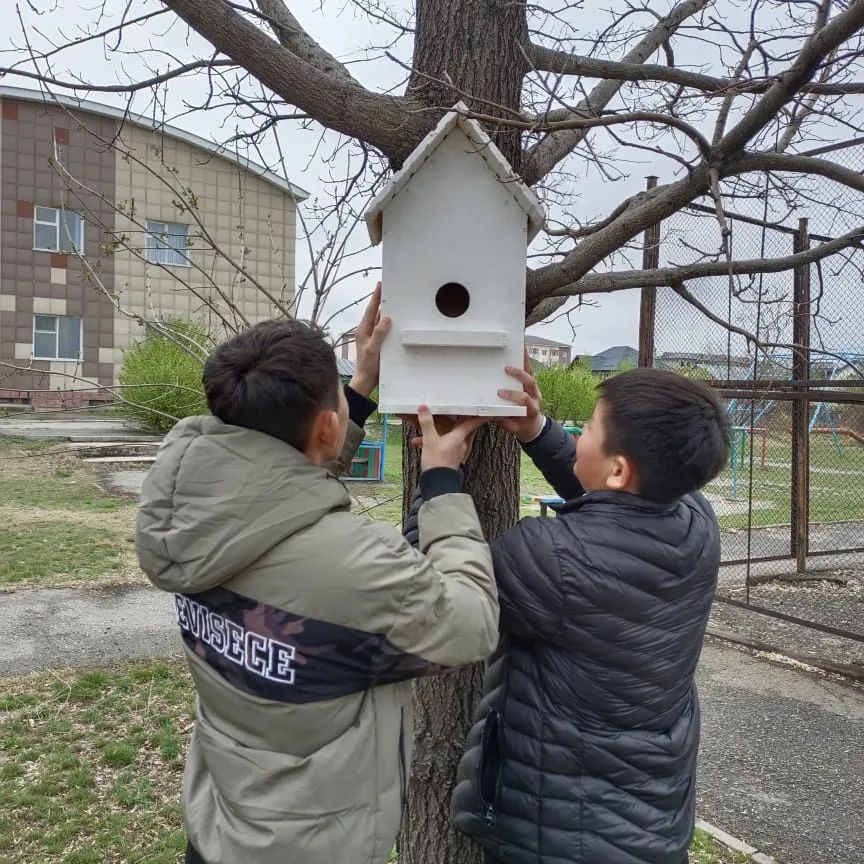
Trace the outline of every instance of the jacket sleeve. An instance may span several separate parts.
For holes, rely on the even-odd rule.
[[[558,495],[567,500],[578,498],[584,494],[584,489],[576,478],[574,472],[576,460],[576,440],[556,422],[549,418],[541,434],[530,443],[523,445],[523,449]]]
[[[337,461],[327,466],[329,471],[336,476],[341,476],[346,473],[363,440],[364,434],[364,426],[368,418],[375,410],[377,406],[374,402],[353,391],[347,384],[343,389],[347,400],[349,413],[349,420],[346,440]]]
[[[526,518],[501,537],[490,544],[499,596],[501,633],[528,640],[556,641],[564,619],[564,596],[562,586],[560,560],[551,529],[553,520],[541,518]]]
[[[419,544],[419,512],[425,501],[418,486],[414,493],[408,515],[403,527],[403,535],[409,544],[414,548],[418,548]]]
[[[438,468],[421,474],[419,483],[414,493],[408,515],[403,527],[403,535],[412,547],[418,548],[420,543],[419,528],[419,513],[422,506],[429,500],[439,495],[457,492],[461,492],[464,480],[464,469],[457,470],[442,468]]]
[[[499,609],[490,549],[484,538],[472,499],[466,494],[442,494],[419,504],[416,514],[416,549],[398,535],[387,541],[394,554],[393,566],[401,569],[404,575],[400,582],[404,586],[394,619],[387,635],[390,642],[401,650],[422,658],[430,664],[453,667],[481,661],[491,655],[497,646]],[[395,533],[386,526],[377,526],[382,532]]]
[[[500,610],[500,632],[527,639],[553,640],[563,620],[563,596],[561,586],[560,560],[556,552],[548,519],[525,519],[500,538],[490,543]],[[420,541],[418,516],[426,501],[419,487],[415,493],[404,529],[405,539],[415,548]]]

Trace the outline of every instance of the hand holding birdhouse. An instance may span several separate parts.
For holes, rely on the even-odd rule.
[[[356,331],[357,357],[354,374],[349,385],[357,393],[368,398],[379,384],[381,347],[391,327],[391,318],[381,316],[381,283],[378,282]]]

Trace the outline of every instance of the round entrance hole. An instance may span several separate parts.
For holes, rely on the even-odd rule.
[[[438,289],[435,299],[437,309],[445,316],[449,318],[458,318],[466,313],[470,304],[470,294],[463,284],[452,282],[448,282]]]

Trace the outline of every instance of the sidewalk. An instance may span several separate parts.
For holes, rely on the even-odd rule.
[[[699,816],[776,858],[783,864],[860,864],[864,859],[864,821],[860,817],[860,804],[864,799],[864,688],[850,686],[792,667],[779,665],[711,640],[705,646],[699,672],[703,727],[697,807]],[[68,665],[104,665],[121,660],[180,655],[180,642],[170,597],[147,587],[96,591],[47,589],[0,594],[0,667],[9,675]]]
[[[860,816],[864,792],[864,690],[790,667],[783,667],[714,641],[705,645],[699,675],[703,722],[697,805],[698,815],[787,864],[860,864],[864,859],[864,821]]]

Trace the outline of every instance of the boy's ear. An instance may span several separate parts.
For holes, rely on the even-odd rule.
[[[337,411],[324,409],[317,414],[311,426],[308,439],[307,450],[323,449],[328,450],[336,447],[339,436],[339,419]]]
[[[632,463],[626,456],[619,455],[612,457],[612,463],[611,470],[607,478],[607,488],[617,491],[632,491],[635,486],[636,475]]]

